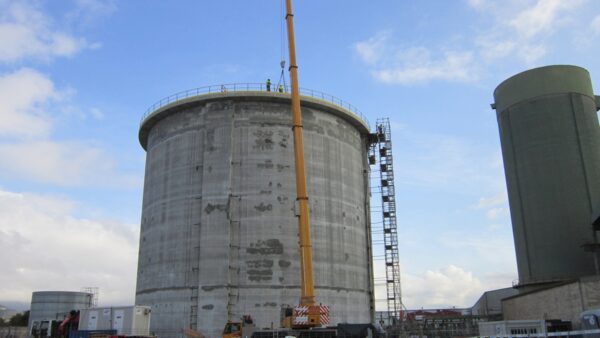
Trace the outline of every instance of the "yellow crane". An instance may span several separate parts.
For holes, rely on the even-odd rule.
[[[298,67],[296,58],[295,41],[292,7],[292,0],[286,0],[286,18],[290,64],[289,68],[291,87],[291,99],[293,122],[293,129],[297,199],[299,210],[298,214],[300,257],[300,278],[301,296],[299,306],[292,309],[286,309],[283,317],[282,326],[289,328],[295,328],[318,327],[328,322],[329,308],[316,302],[315,297],[313,268],[309,200],[307,190],[306,176],[304,158],[303,128],[302,121],[298,80]]]
[[[303,131],[298,80],[298,69],[296,57],[292,7],[292,0],[286,0],[286,17],[290,63],[289,67],[291,86],[291,103],[293,123],[293,132],[297,195],[299,235],[300,257],[300,280],[301,294],[300,301],[298,306],[282,309],[282,327],[290,329],[304,329],[318,327],[329,323],[329,307],[316,302],[315,298],[311,236],[309,201],[307,189],[304,154]],[[244,316],[244,321],[230,321],[226,324],[222,338],[250,337],[255,330],[250,316]],[[269,336],[273,333],[267,332],[265,336]],[[325,337],[322,332],[321,337]],[[263,336],[259,333],[259,337]]]

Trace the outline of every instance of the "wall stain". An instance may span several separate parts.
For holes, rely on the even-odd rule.
[[[274,167],[272,160],[265,160],[264,163],[258,163],[257,166],[258,168],[263,169],[270,169]]]
[[[270,260],[264,259],[262,260],[254,260],[246,261],[246,265],[250,268],[272,268],[274,264],[273,260]]]
[[[278,202],[281,204],[285,204],[287,202],[288,198],[287,196],[283,196],[281,195],[277,197]]]
[[[263,281],[268,281],[272,280],[273,271],[271,270],[256,270],[252,269],[254,270],[247,270],[248,278],[248,280],[253,281],[258,281],[256,282]]]
[[[273,272],[274,260],[270,259],[257,259],[255,260],[249,260],[245,262],[247,267],[246,272],[248,280],[256,282],[267,281],[271,281],[273,278]],[[250,243],[250,247],[246,248],[246,252],[251,255],[258,255],[281,254],[283,253],[283,244],[277,239],[268,239],[266,240],[259,240],[254,243]]]
[[[282,131],[279,131],[278,134],[281,138],[280,142],[278,143],[280,147],[285,148],[287,148],[288,141],[289,135]]]
[[[287,165],[277,164],[277,168],[278,172],[280,172],[284,170],[285,169],[291,168],[290,167],[290,165]]]
[[[283,244],[277,239],[268,239],[264,241],[259,239],[256,243],[251,243],[249,248],[246,249],[246,252],[250,254],[258,254],[262,255],[271,254],[283,254]]]
[[[227,205],[223,204],[214,204],[208,203],[204,210],[206,214],[210,214],[211,212],[215,210],[222,211],[227,211]]]
[[[254,207],[257,210],[261,212],[270,211],[273,209],[272,204],[264,204],[262,201],[261,204],[258,205]]]
[[[272,138],[273,136],[273,131],[268,130],[266,131],[259,130],[254,133],[254,134],[257,138],[255,140],[255,145],[252,147],[255,149],[265,150],[269,150],[273,149],[273,145],[274,143]]]
[[[212,310],[214,307],[214,305],[213,304],[210,304],[202,306],[202,309],[208,310]]]
[[[281,268],[286,268],[290,266],[291,264],[291,262],[286,260],[280,260],[279,259],[278,264]]]

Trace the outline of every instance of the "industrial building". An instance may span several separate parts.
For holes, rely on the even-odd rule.
[[[504,299],[518,294],[517,289],[510,287],[487,291],[482,294],[482,295],[470,309],[472,315],[482,318],[489,321],[497,320],[501,320],[503,316],[502,313],[502,300]]]
[[[589,310],[600,309],[600,276],[590,276],[573,281],[565,282],[506,298],[502,302],[505,320],[557,319],[570,322],[574,329],[581,329],[581,313]]]
[[[589,72],[577,66],[558,65],[532,69],[516,75],[501,83],[494,92],[495,103],[491,105],[497,112],[516,252],[519,279],[515,286],[519,293],[502,299],[502,313],[505,320],[549,320],[568,321],[576,328],[580,327],[580,315],[582,311],[600,307],[599,250],[598,240],[600,201],[600,129],[597,112],[600,107],[600,97],[594,95]]]
[[[571,280],[599,273],[597,228],[592,226],[592,218],[600,206],[600,129],[596,112],[600,101],[593,93],[590,75],[585,69],[573,66],[558,65],[532,69],[516,75],[501,83],[494,92],[495,107],[499,127],[516,251],[519,280],[517,287],[524,291],[530,290],[544,284]]]
[[[219,336],[226,322],[250,313],[258,327],[279,326],[281,306],[299,303],[299,272],[298,234],[290,94],[271,92],[248,85],[237,85],[200,93],[192,92],[163,100],[153,107],[142,121],[139,133],[140,144],[147,151],[136,297],[136,304],[152,306],[151,331],[163,337],[180,337],[184,329],[191,328],[209,336]],[[311,214],[315,287],[318,301],[331,307],[330,323],[372,323],[374,310],[370,224],[368,147],[370,130],[366,121],[339,101],[335,103],[304,94],[301,99],[307,175]]]

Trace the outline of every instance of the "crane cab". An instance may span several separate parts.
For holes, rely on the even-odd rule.
[[[225,326],[223,331],[222,338],[250,338],[255,329],[255,327],[252,318],[248,315],[243,316],[241,321],[228,321]]]

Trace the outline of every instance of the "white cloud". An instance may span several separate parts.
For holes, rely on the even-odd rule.
[[[502,215],[504,215],[508,213],[508,209],[501,207],[495,207],[497,208],[492,208],[486,211],[486,217],[491,220],[495,220],[496,219]]]
[[[384,83],[393,84],[401,84],[405,85],[426,83],[433,80],[457,81],[462,82],[474,80],[477,74],[472,70],[473,56],[471,52],[445,52],[441,58],[437,59],[432,59],[430,51],[422,47],[407,50],[396,60],[401,62],[396,67],[372,71],[374,77]]]
[[[103,112],[99,109],[94,107],[90,109],[90,113],[93,118],[100,121],[101,120],[103,120],[105,116]]]
[[[85,27],[94,25],[94,24],[117,11],[116,1],[110,0],[74,0],[74,9],[66,14],[66,18],[76,25]],[[93,48],[95,44],[91,44],[90,47]]]
[[[504,192],[499,193],[496,195],[489,197],[481,197],[476,205],[476,208],[482,209],[496,206],[501,205],[505,205],[508,201],[506,191],[502,191]]]
[[[9,63],[19,61],[26,58],[40,59],[45,61],[57,56],[66,57],[72,56],[82,49],[88,47],[88,43],[82,38],[78,38],[57,29],[50,18],[29,2],[9,2],[0,2],[0,24],[0,62]]]
[[[114,221],[88,219],[72,216],[77,206],[74,202],[61,198],[31,194],[15,193],[0,189],[0,245],[3,249],[3,262],[0,266],[0,299],[8,301],[17,301],[30,298],[32,291],[51,290],[70,290],[77,291],[84,286],[98,286],[100,290],[100,301],[104,304],[133,304],[136,271],[138,226]]]
[[[118,173],[116,161],[98,145],[88,141],[54,141],[51,137],[55,116],[46,109],[52,103],[60,103],[62,99],[69,96],[69,91],[58,91],[48,77],[32,69],[25,68],[0,77],[0,136],[4,140],[0,144],[0,176],[6,178],[17,178],[68,186],[86,185],[84,186],[137,187],[141,185],[141,178],[135,176]],[[90,114],[97,119],[102,119],[105,115],[97,108],[92,108]]]
[[[133,175],[126,175],[118,173],[115,160],[100,147],[87,142],[77,141],[58,142],[49,140],[40,140],[15,143],[8,143],[0,144],[0,166],[3,170],[2,177],[14,177],[66,186],[100,186],[133,188],[141,186],[141,179]]]
[[[360,58],[366,63],[372,65],[376,64],[383,56],[385,48],[388,42],[390,35],[390,31],[383,31],[378,33],[374,36],[370,38],[365,41],[358,42],[354,44],[354,48]]]
[[[472,7],[476,9],[483,9],[487,7],[487,1],[485,0],[468,0],[467,3]]]
[[[486,197],[480,198],[478,202],[474,207],[476,209],[484,209],[487,219],[492,220],[496,220],[502,216],[506,216],[509,215],[508,199],[507,195],[506,190],[502,190],[502,192],[490,197]],[[498,228],[498,225],[492,225],[491,228]]]
[[[515,29],[518,35],[526,39],[531,39],[543,33],[547,33],[558,27],[557,22],[560,17],[565,15],[568,11],[572,10],[581,5],[582,1],[578,0],[571,0],[567,1],[561,0],[538,0],[535,4],[519,13],[513,20],[508,24]]]
[[[48,115],[44,113],[43,106],[47,102],[60,97],[60,93],[56,91],[52,82],[48,77],[32,69],[25,68],[12,73],[0,76],[0,116],[0,136],[6,137],[29,138],[37,138],[47,136],[51,129],[52,124]]]
[[[461,258],[463,265],[468,263],[465,259],[469,257],[477,256],[479,264],[485,265],[477,269],[481,274],[484,271],[492,271],[495,273],[512,274],[516,274],[516,268],[515,264],[516,260],[512,233],[508,231],[502,232],[497,232],[489,227],[484,231],[475,231],[478,229],[473,228],[473,234],[465,234],[465,232],[455,231],[449,231],[441,233],[437,241],[440,247],[450,252],[454,251],[467,254]],[[504,283],[510,284],[510,280]],[[498,281],[493,283],[495,287]],[[489,285],[489,280],[485,282]]]
[[[372,37],[354,44],[354,51],[364,63],[370,67],[372,77],[383,83],[406,85],[420,84],[432,81],[467,82],[478,80],[486,70],[487,74],[499,60],[517,61],[528,66],[533,66],[552,50],[555,34],[569,27],[573,28],[580,22],[574,16],[585,0],[575,0],[571,1],[553,0],[520,1],[514,0],[500,1],[482,0],[466,0],[467,5],[474,9],[485,19],[472,35],[462,46],[456,44],[449,48],[445,45],[439,47],[403,46],[393,41],[393,34],[389,31],[378,32]],[[600,16],[592,24],[591,29],[600,33]]]
[[[391,42],[391,32],[383,31],[366,40],[355,43],[353,48],[361,60],[374,68],[371,72],[373,77],[384,83],[409,85],[426,83],[433,80],[458,81],[472,81],[476,75],[472,68],[473,56],[471,52],[445,51],[434,57],[430,49],[423,47],[402,48]]]
[[[491,4],[487,4],[488,9],[485,13],[492,17],[492,25],[476,36],[474,42],[484,60],[491,62],[496,60],[514,56],[524,64],[530,66],[542,59],[552,47],[552,36],[557,32],[566,27],[574,21],[571,15],[585,2],[581,0],[568,1],[554,0],[537,0],[535,1],[511,1]]]
[[[461,307],[471,307],[481,294],[487,290],[479,279],[474,277],[472,273],[454,265],[451,265],[438,270],[429,270],[420,275],[403,274],[403,301],[409,309],[414,308],[417,306],[426,308]]]
[[[591,21],[590,26],[591,29],[594,35],[600,35],[600,15],[598,15]]]

